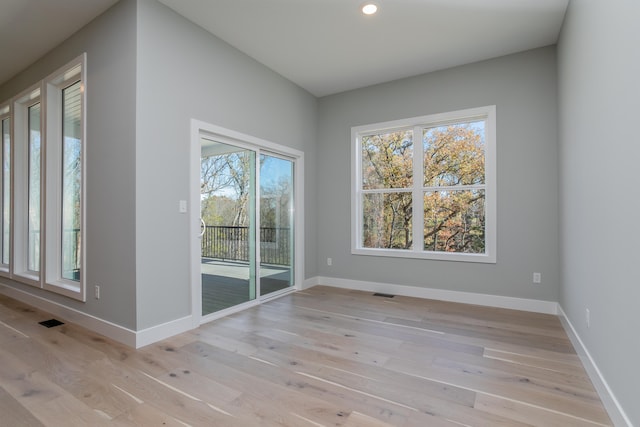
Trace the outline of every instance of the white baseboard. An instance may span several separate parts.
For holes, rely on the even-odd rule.
[[[74,323],[119,342],[131,347],[136,347],[136,332],[129,329],[69,307],[63,305],[4,284],[0,282],[0,293],[17,300],[47,312],[68,322]]]
[[[324,285],[347,289],[387,293],[406,296],[519,310],[558,315],[564,328],[583,364],[614,425],[624,427],[634,427],[616,398],[593,359],[560,305],[556,302],[526,299],[419,287],[316,276],[305,280],[301,288],[304,290],[316,285]],[[134,331],[105,320],[4,284],[0,282],[0,293],[17,300],[52,314],[69,322],[74,323],[133,348],[139,348],[194,328],[194,321],[191,315],[138,331]]]
[[[135,331],[94,316],[21,290],[0,282],[0,293],[49,313],[67,322],[74,323],[95,332],[133,348],[139,348],[194,328],[192,316],[187,316],[145,329],[139,331]]]
[[[300,290],[304,290],[320,284],[318,280],[319,280],[319,277],[318,276],[307,279],[305,279],[302,285]]]
[[[304,281],[304,289],[317,285],[323,285],[372,292],[378,292],[413,297],[494,307],[557,315],[558,302],[518,298],[438,289],[374,282],[362,281],[319,276],[311,278]]]
[[[140,348],[145,346],[162,340],[181,333],[185,332],[194,328],[194,323],[193,316],[189,315],[182,318],[176,319],[165,323],[141,330],[136,332],[136,339],[135,348]]]
[[[590,354],[560,305],[556,302],[527,299],[436,289],[384,283],[352,280],[320,276],[316,276],[305,280],[302,288],[307,289],[316,285],[322,285],[371,292],[377,292],[414,297],[487,306],[558,315],[565,330],[584,366],[614,425],[621,427],[634,427],[616,398]]]
[[[615,426],[626,427],[633,427],[633,425],[613,393],[598,367],[564,311],[560,305],[558,305],[558,314],[562,324],[578,355],[585,369],[604,405],[611,419]]]

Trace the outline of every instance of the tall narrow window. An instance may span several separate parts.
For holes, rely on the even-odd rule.
[[[80,300],[85,300],[85,289],[83,277],[84,270],[83,266],[85,242],[83,231],[84,217],[84,189],[85,99],[86,94],[84,76],[86,56],[82,55],[45,80],[46,94],[46,129],[47,134],[46,163],[46,268],[44,288]]]
[[[10,224],[13,238],[5,235],[6,230],[3,230],[3,244],[12,244],[11,259],[12,277],[30,285],[42,287],[40,271],[43,254],[42,241],[42,208],[43,204],[41,190],[43,177],[41,173],[43,165],[44,147],[44,134],[42,130],[42,119],[43,115],[40,84],[28,89],[16,98],[12,108],[13,127],[13,139],[10,144],[3,143],[3,176],[11,180],[13,195],[12,204],[13,216],[4,217],[6,202],[11,200],[8,191],[7,181],[3,180],[3,227]],[[9,155],[13,158],[12,173],[6,167]]]
[[[0,161],[2,169],[0,175],[0,190],[1,194],[0,199],[0,226],[1,230],[0,257],[0,265],[2,269],[8,271],[10,260],[10,239],[11,217],[11,121],[9,115],[9,106],[0,109],[1,133]]]
[[[27,256],[27,269],[31,272],[40,272],[40,249],[41,201],[40,194],[41,182],[40,178],[41,166],[41,103],[36,103],[28,108],[28,128],[29,132],[28,155],[28,233]]]
[[[61,259],[62,265],[62,277],[69,280],[80,281],[81,215],[81,192],[82,170],[81,158],[82,148],[81,125],[81,82],[77,81],[62,90],[62,107],[63,115],[62,120],[63,124],[62,133],[63,140],[62,149],[62,163],[61,167],[62,193],[61,207],[62,211],[62,255]]]

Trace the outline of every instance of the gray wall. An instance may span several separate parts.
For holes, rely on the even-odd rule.
[[[571,1],[561,35],[558,51],[559,73],[561,219],[563,268],[560,303],[619,401],[635,425],[640,425],[639,386],[640,335],[638,329],[640,325],[640,282],[637,268],[640,236],[637,217],[640,206],[637,184],[640,141],[636,125],[640,111],[640,54],[640,28],[636,20],[640,15],[640,2],[628,0],[597,1],[593,0]],[[591,326],[587,329],[585,312],[588,307],[591,313]]]
[[[154,0],[139,0],[138,6],[137,144],[136,155],[136,240],[138,325],[141,329],[190,314],[189,252],[188,215],[178,214],[178,199],[189,200],[189,166],[190,118],[197,119],[304,151],[305,163],[306,278],[315,275],[315,147],[317,102],[311,95]]]
[[[640,408],[636,405],[640,354],[638,335],[640,290],[635,265],[640,231],[633,218],[639,206],[634,185],[640,146],[634,127],[639,109],[640,56],[636,55],[640,31],[634,20],[640,13],[640,4],[629,0],[571,2],[558,48],[559,147],[555,48],[549,47],[314,100],[311,95],[152,0],[123,0],[13,79],[0,86],[0,101],[7,100],[86,50],[88,57],[87,82],[87,222],[86,227],[88,299],[82,303],[1,278],[6,284],[131,329],[140,329],[189,315],[188,216],[177,214],[177,200],[188,199],[189,121],[192,117],[305,151],[306,159],[305,190],[306,252],[305,277],[322,276],[559,301],[633,423],[640,424]],[[357,256],[350,255],[350,126],[473,107],[497,104],[498,122],[498,261],[495,265]],[[542,272],[542,285],[531,284],[532,271]],[[101,285],[101,300],[94,300],[92,288]],[[584,322],[586,308],[591,309],[591,328]],[[562,287],[560,278],[559,245],[562,257]],[[333,257],[333,267],[326,266],[326,257]]]
[[[322,98],[319,103],[317,162],[318,222],[318,272],[322,276],[554,301],[558,298],[559,277],[558,240],[558,192],[556,75],[555,47],[548,47]],[[350,255],[350,130],[352,126],[494,104],[497,106],[497,264],[483,264]],[[532,284],[532,272],[542,272],[542,284]],[[326,266],[326,257],[333,257],[333,266]]]
[[[191,296],[189,253],[188,216],[177,213],[177,201],[189,198],[189,163],[190,119],[194,118],[305,151],[306,277],[316,276],[315,228],[315,152],[317,100],[310,94],[196,26],[154,0],[123,0],[19,75],[0,87],[0,100],[5,101],[46,76],[83,52],[87,51],[87,221],[85,228],[87,251],[87,303],[82,303],[1,278],[12,286],[130,329],[139,330],[189,315]],[[93,285],[101,285],[101,300],[93,298]]]
[[[136,7],[134,1],[124,0],[113,7],[17,76],[0,87],[0,101],[4,101],[42,79],[82,53],[87,51],[87,106],[86,171],[87,219],[84,240],[87,250],[87,302],[83,303],[0,278],[3,282],[28,292],[131,329],[136,328],[135,271],[135,199],[134,195],[135,149],[135,127]],[[101,286],[101,300],[93,299],[93,288],[96,284]]]

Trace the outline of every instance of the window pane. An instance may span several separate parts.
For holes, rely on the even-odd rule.
[[[28,209],[29,213],[28,230],[28,255],[27,266],[28,270],[36,272],[40,271],[40,180],[41,136],[40,127],[41,107],[40,102],[28,108],[29,148],[28,194]]]
[[[362,202],[363,208],[363,225],[362,246],[366,248],[410,249],[412,245],[412,195],[409,191],[400,193],[372,194],[364,194]]]
[[[62,278],[79,281],[80,277],[81,222],[81,157],[82,153],[81,128],[81,100],[80,81],[62,90],[63,130],[62,161]]]
[[[399,188],[409,188],[413,183],[413,150],[412,131],[399,131],[395,132],[363,136],[361,144],[362,152],[362,189]]]
[[[484,184],[485,180],[484,174],[485,170],[485,122],[481,121],[453,124],[425,129],[423,135],[424,157],[424,183],[425,187]]]
[[[424,200],[424,250],[466,253],[485,253],[485,190],[470,190],[468,191],[451,191],[429,192],[425,193]]]
[[[294,244],[293,212],[294,202],[294,165],[293,161],[263,154],[260,157],[260,285],[260,294],[265,295],[294,285]]]
[[[11,185],[11,168],[10,158],[11,154],[10,137],[10,120],[7,118],[2,121],[2,197],[2,221],[1,225],[2,229],[2,244],[1,248],[2,256],[2,264],[8,265],[10,261],[10,247],[10,234],[11,222],[10,211],[11,195],[10,191]]]

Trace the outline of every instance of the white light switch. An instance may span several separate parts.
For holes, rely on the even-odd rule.
[[[179,203],[179,213],[187,213],[187,201],[185,200],[180,200]]]

